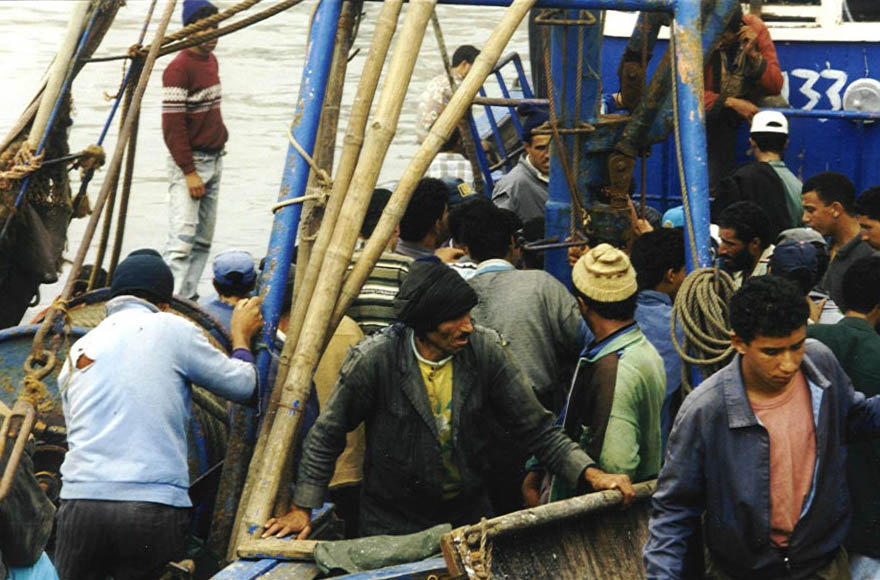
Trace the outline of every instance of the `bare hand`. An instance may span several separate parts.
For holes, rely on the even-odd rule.
[[[622,474],[609,474],[595,467],[588,467],[585,471],[584,476],[586,480],[595,491],[608,490],[615,490],[620,491],[623,495],[623,506],[628,507],[635,500],[636,493],[629,476]]]
[[[649,232],[653,231],[653,228],[647,220],[639,217],[634,204],[630,197],[628,200],[628,205],[630,212],[630,218],[635,236],[637,237]]]
[[[205,194],[205,187],[201,178],[197,172],[195,171],[184,175],[188,189],[192,199],[201,199]]]
[[[738,35],[740,42],[744,45],[744,49],[747,53],[756,50],[756,41],[759,34],[752,27],[744,23],[740,28]]]
[[[280,517],[275,518],[271,518],[263,525],[266,529],[261,538],[266,538],[273,535],[279,538],[298,532],[297,539],[302,540],[307,539],[311,531],[310,520],[310,511],[299,507],[292,504],[290,512]]]
[[[461,249],[453,247],[443,247],[435,250],[434,254],[444,263],[455,263],[457,260],[465,255],[465,251]]]
[[[748,100],[732,97],[727,97],[724,104],[738,113],[742,117],[747,120],[751,121],[752,117],[760,110],[755,104]]]
[[[262,328],[263,324],[263,320],[260,308],[262,304],[262,298],[258,297],[251,297],[251,298],[239,300],[234,309],[230,324],[230,332],[233,342],[233,349],[242,348],[249,349],[250,341],[254,334]]]
[[[826,302],[827,302],[828,298],[823,298],[817,301],[812,300],[811,298],[807,297],[807,301],[810,309],[809,319],[814,323],[818,323],[819,321]]]
[[[582,256],[587,253],[590,249],[589,245],[586,244],[578,246],[572,246],[568,247],[567,251],[567,255],[569,266],[573,267],[580,258]],[[570,236],[564,240],[568,242],[576,240]]]
[[[542,473],[537,471],[529,471],[526,475],[521,487],[521,491],[525,507],[529,507],[529,508],[538,506],[540,502],[540,490],[542,478]]]

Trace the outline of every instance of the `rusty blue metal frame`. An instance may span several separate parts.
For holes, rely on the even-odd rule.
[[[302,75],[299,96],[294,116],[293,137],[306,152],[313,152],[336,38],[336,33],[342,0],[322,0],[314,16],[306,63]],[[302,204],[298,203],[281,208],[275,214],[265,267],[258,292],[263,298],[262,312],[264,321],[262,337],[266,347],[257,354],[257,365],[260,382],[261,409],[264,409],[265,397],[269,391],[268,376],[271,359],[271,347],[274,343],[287,278],[298,231]],[[291,143],[285,161],[278,200],[280,202],[304,196],[311,168]]]

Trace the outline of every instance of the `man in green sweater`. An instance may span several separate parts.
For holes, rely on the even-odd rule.
[[[600,244],[579,259],[572,269],[572,281],[581,312],[595,339],[582,353],[562,415],[564,431],[608,472],[628,475],[633,482],[648,480],[658,475],[662,461],[660,416],[666,385],[666,376],[662,358],[642,333],[634,319],[638,290],[635,273],[626,254],[607,244]],[[524,501],[530,506],[540,502],[541,471],[530,471],[523,486]],[[588,490],[573,488],[555,477],[550,488],[549,501],[564,499]]]
[[[820,324],[807,326],[807,335],[820,341],[830,348],[853,383],[854,388],[869,397],[880,393],[880,337],[874,329],[880,318],[880,256],[862,257],[852,264],[844,274],[842,290],[847,309],[844,318],[835,324]],[[849,553],[853,578],[876,578],[880,572],[880,543],[876,540],[880,532],[880,441],[850,443],[847,447],[847,478],[853,506],[853,515],[850,531],[845,545]]]

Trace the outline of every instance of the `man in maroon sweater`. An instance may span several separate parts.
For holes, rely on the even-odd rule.
[[[194,47],[181,51],[163,72],[162,123],[164,139],[171,155],[168,164],[170,180],[169,193],[169,231],[164,257],[173,273],[175,281],[174,293],[193,300],[198,298],[198,284],[207,261],[214,231],[224,148],[228,135],[220,112],[221,94],[217,60],[213,53],[217,40],[212,39]],[[183,22],[185,26],[217,13],[217,8],[207,0],[185,0],[183,4]]]

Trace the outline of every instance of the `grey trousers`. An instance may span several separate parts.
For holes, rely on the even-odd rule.
[[[61,580],[104,580],[108,577],[118,580],[150,580],[160,577],[168,562],[183,559],[186,532],[190,517],[190,510],[155,503],[88,500],[64,500],[57,514],[57,527],[55,565]]]

